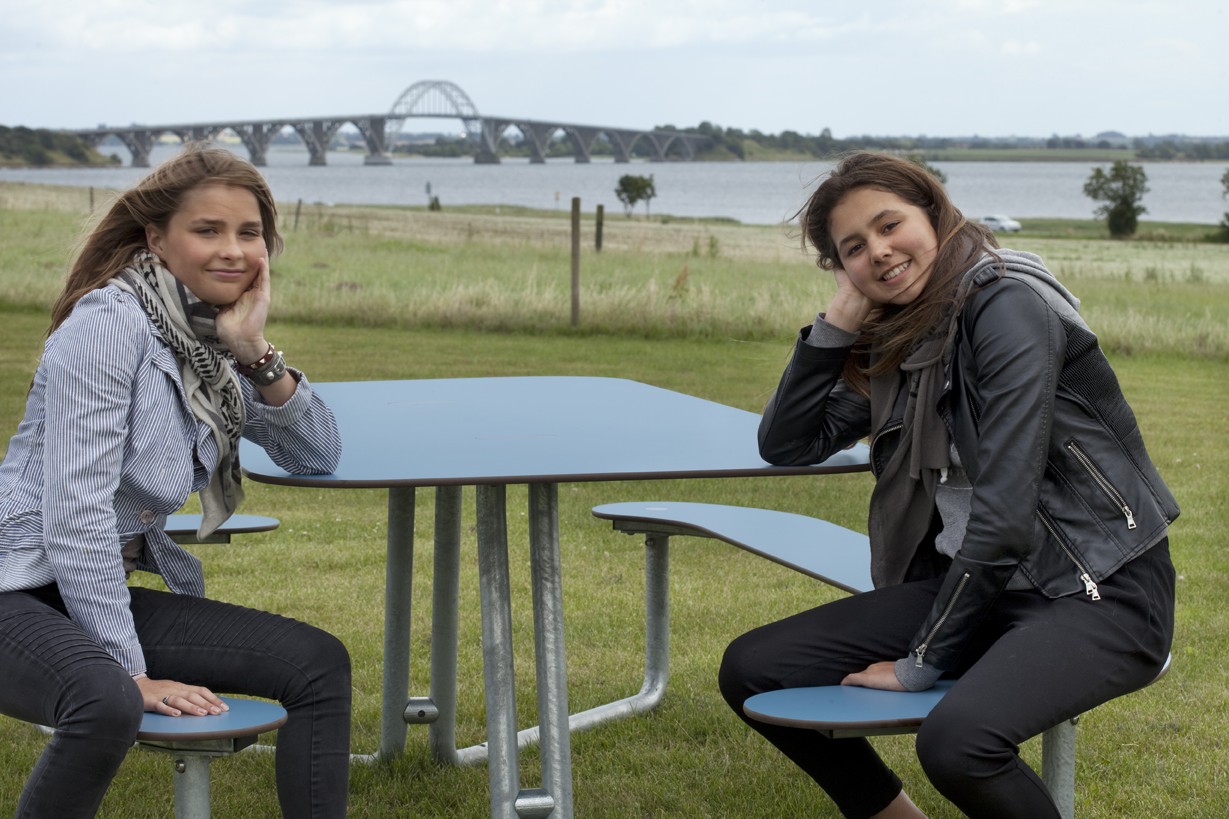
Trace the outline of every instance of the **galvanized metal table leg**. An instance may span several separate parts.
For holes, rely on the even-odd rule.
[[[491,815],[497,819],[512,819],[516,816],[515,803],[519,788],[519,760],[517,743],[506,517],[506,490],[504,486],[480,486],[476,487],[478,553],[486,706],[488,769]]]
[[[562,590],[562,578],[558,523],[558,493],[556,484],[530,484],[529,489],[529,514],[537,690],[543,787],[554,800],[554,819],[572,819],[572,782]]]
[[[570,732],[584,730],[609,721],[625,718],[654,709],[663,699],[669,676],[669,536],[663,533],[646,533],[646,634],[644,679],[640,690],[635,694],[570,715],[568,722]],[[451,758],[443,754],[449,749],[443,747],[437,752],[438,758],[461,765],[480,764],[487,759],[487,745],[480,744],[454,750]],[[518,747],[523,748],[539,743],[541,729],[536,725],[521,730],[518,734]]]
[[[381,737],[378,755],[384,758],[404,753],[407,729],[404,714],[409,688],[410,628],[415,491],[412,487],[394,487],[389,490],[386,573],[383,674],[383,697],[381,713]]]
[[[584,730],[609,721],[625,718],[654,709],[663,699],[669,677],[669,535],[657,533],[646,533],[645,662],[644,678],[640,691],[630,696],[594,707],[569,716],[570,731]],[[538,739],[537,727],[522,730],[522,746]]]
[[[456,744],[458,622],[461,522],[461,486],[447,486],[436,489],[430,695],[436,710],[436,720],[429,725],[429,744],[435,758],[442,762],[455,764],[459,763]]]

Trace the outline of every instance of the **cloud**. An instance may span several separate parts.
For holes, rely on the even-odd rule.
[[[1043,48],[1040,43],[1034,41],[1022,42],[1014,40],[1007,40],[1001,44],[1002,51],[1005,55],[1016,56],[1033,56],[1041,53]]]
[[[700,45],[734,45],[824,41],[836,35],[842,28],[800,3],[761,8],[732,0],[665,2],[657,0],[543,0],[512,3],[483,0],[361,0],[357,2],[272,0],[262,4],[224,0],[207,4],[186,0],[167,0],[156,4],[134,0],[103,0],[87,3],[69,0],[53,4],[19,1],[7,24],[11,32],[39,32],[40,48],[106,53],[119,49],[155,52],[329,51],[337,52],[353,48],[393,51],[415,49],[477,53],[495,50],[525,53],[547,48],[556,53],[678,48]],[[27,37],[13,36],[9,44],[20,49]]]
[[[481,110],[533,117],[636,126],[708,122],[766,131],[906,134],[1095,132],[1111,125],[1135,132],[1179,130],[1213,134],[1224,130],[1223,114],[1207,101],[1221,98],[1229,75],[1223,38],[1229,14],[1219,0],[1187,0],[1176,10],[1156,0],[878,0],[776,0],[764,4],[739,0],[260,0],[7,0],[0,35],[0,87],[25,89],[4,102],[5,124],[75,127],[106,121],[210,121],[342,111],[384,110],[410,83],[429,78],[451,79],[472,95]]]

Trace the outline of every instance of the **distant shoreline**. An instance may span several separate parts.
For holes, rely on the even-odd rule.
[[[912,151],[907,153],[918,155],[930,162],[948,163],[969,162],[1042,163],[1090,162],[1097,163],[1121,160],[1147,165],[1158,164],[1229,164],[1229,160],[1180,157],[1169,159],[1149,157],[1139,158],[1134,149],[1092,148],[1064,148],[1054,149],[1032,148],[949,148]],[[826,157],[817,157],[806,153],[761,150],[743,160],[726,152],[714,152],[699,155],[691,161],[741,164],[791,162],[817,162],[834,161],[841,153]],[[76,162],[59,155],[51,163],[37,164],[15,162],[13,157],[0,158],[0,168],[29,170],[70,168],[75,169],[112,168],[117,166],[100,153],[90,162]],[[391,154],[392,158],[421,159],[442,158],[428,152],[396,151]],[[279,151],[307,154],[307,150],[289,146],[276,146]],[[506,152],[506,158],[524,158],[516,152]],[[609,159],[610,155],[594,154],[596,159]],[[458,159],[473,158],[462,155]]]
[[[1221,164],[1229,167],[1229,160],[1189,159],[1139,159],[1120,156],[1088,156],[982,157],[978,156],[962,157],[931,156],[928,151],[924,157],[927,161],[939,163],[998,162],[1019,164],[1036,163],[1103,163],[1125,158],[1130,162],[1145,165],[1210,165]],[[68,169],[91,170],[103,170],[118,167],[113,163],[82,163],[64,162],[36,165],[25,163],[13,163],[0,161],[0,168],[15,170],[59,170]],[[836,157],[822,158],[794,155],[777,157],[759,157],[745,160],[699,157],[692,162],[705,163],[771,164],[803,161],[826,162],[835,161]],[[432,159],[428,154],[396,154],[402,158]]]

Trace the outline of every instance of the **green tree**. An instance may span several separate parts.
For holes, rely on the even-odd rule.
[[[626,214],[630,219],[634,206],[642,200],[646,203],[646,217],[649,213],[649,202],[656,194],[653,176],[641,176],[628,174],[620,177],[615,192],[619,200],[625,207]]]
[[[1095,214],[1100,217],[1106,217],[1110,235],[1115,238],[1131,236],[1136,232],[1139,216],[1147,210],[1140,203],[1143,196],[1149,189],[1146,184],[1146,175],[1142,167],[1130,164],[1127,160],[1115,160],[1108,173],[1097,167],[1085,183],[1084,192],[1091,199],[1105,203],[1096,209]]]

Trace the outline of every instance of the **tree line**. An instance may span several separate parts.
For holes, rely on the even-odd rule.
[[[107,161],[80,137],[68,133],[46,129],[32,129],[22,126],[14,127],[0,126],[0,165],[18,165],[42,167],[58,164],[101,164]]]

